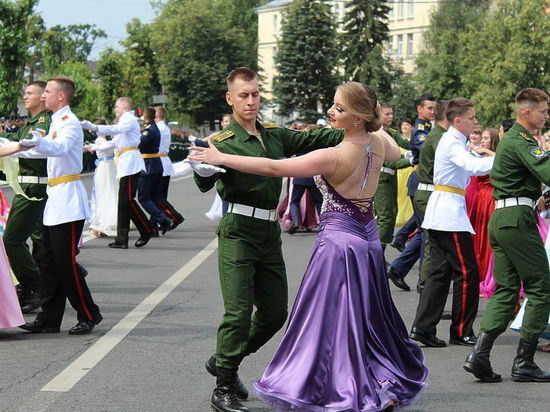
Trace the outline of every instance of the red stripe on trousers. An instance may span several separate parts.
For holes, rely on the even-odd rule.
[[[458,234],[455,232],[453,235],[455,246],[460,264],[462,273],[462,289],[461,293],[462,297],[460,317],[458,332],[459,333],[459,337],[463,337],[464,321],[465,314],[466,310],[467,296],[467,276],[468,274],[464,260],[463,254],[459,243]]]
[[[76,223],[72,221],[71,226],[71,261],[73,272],[73,276],[75,280],[76,289],[81,302],[81,305],[86,315],[90,321],[94,320],[85,301],[81,283],[80,282],[80,273],[79,273],[76,261]]]
[[[132,207],[137,218],[141,223],[144,228],[145,228],[146,232],[150,232],[148,224],[144,222],[141,214],[137,209],[135,202],[132,195],[132,179],[133,178],[129,177],[128,182],[128,200],[131,207]]]

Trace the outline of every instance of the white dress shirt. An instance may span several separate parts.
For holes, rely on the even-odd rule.
[[[161,136],[160,144],[159,149],[159,153],[168,154],[169,152],[171,141],[171,133],[169,128],[163,120],[156,122],[157,126],[159,129]],[[168,156],[162,156],[161,159],[163,167],[163,176],[174,176],[174,169],[171,161]]]
[[[466,137],[452,126],[443,135],[436,149],[434,165],[434,185],[445,185],[465,190],[472,175],[478,176],[488,174],[491,170],[494,160],[493,156],[480,158],[474,156],[467,150]],[[452,232],[466,232],[475,233],[468,217],[466,209],[465,196],[454,193],[435,190],[431,195],[427,205],[422,228]]]
[[[100,145],[91,145],[94,150],[106,151],[114,149],[119,150],[129,147],[138,147],[140,142],[140,128],[137,120],[134,116],[132,111],[123,113],[115,125],[98,125],[97,131],[98,135],[111,135],[113,139]],[[136,174],[145,169],[145,164],[138,149],[126,151],[118,156],[117,171],[117,178]]]
[[[37,140],[37,144],[33,149],[15,154],[14,156],[25,158],[47,158],[47,170],[48,178],[52,178],[81,173],[82,167],[83,130],[78,119],[71,111],[69,106],[65,106],[52,115],[52,122],[47,136]],[[89,217],[88,200],[85,188],[80,179],[47,187],[48,198],[44,209],[43,222],[44,226],[51,226],[90,218]]]

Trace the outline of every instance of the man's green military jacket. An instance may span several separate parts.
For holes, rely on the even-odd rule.
[[[420,151],[419,158],[419,163],[416,171],[419,182],[427,184],[433,184],[435,153],[438,144],[442,136],[446,131],[443,127],[436,123],[435,127],[428,133]]]

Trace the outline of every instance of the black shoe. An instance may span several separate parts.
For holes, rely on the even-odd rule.
[[[405,245],[403,243],[394,241],[390,243],[390,247],[391,246],[396,249],[400,252],[401,252],[405,249]]]
[[[390,267],[387,273],[389,278],[395,286],[405,291],[410,291],[410,287],[409,287],[401,276]]]
[[[211,405],[214,410],[220,412],[249,412],[249,409],[242,405],[240,401],[233,390],[228,386],[217,386],[212,395],[211,401]]]
[[[414,326],[410,335],[410,339],[421,343],[429,347],[446,347],[446,343],[442,340],[437,338],[436,336],[419,329]]]
[[[182,216],[181,220],[179,221],[174,220],[172,224],[168,229],[170,231],[174,230],[176,228],[185,221],[185,218]]]
[[[496,383],[502,381],[501,375],[495,373],[492,369],[490,362],[490,352],[495,339],[486,333],[481,333],[478,337],[477,341],[473,349],[471,354],[468,355],[463,365],[464,370],[474,375],[478,379],[484,382],[491,383]]]
[[[296,233],[298,229],[298,225],[293,224],[288,230],[288,233],[291,234],[291,235]]]
[[[128,249],[128,244],[120,243],[116,242],[109,243],[108,245],[110,248],[123,249]]]
[[[98,315],[94,320],[90,321],[79,321],[74,327],[70,329],[68,333],[71,335],[82,335],[91,333],[95,326],[100,323],[103,319],[101,314],[98,314]]]
[[[451,337],[449,340],[449,343],[452,344],[466,346],[474,346],[477,342],[477,337],[475,336],[467,336],[463,337],[454,337],[456,338]]]
[[[26,304],[21,307],[21,311],[26,314],[31,313],[37,310],[37,309],[41,307],[41,306],[44,301],[38,292],[34,292],[29,299],[28,299]]]
[[[524,339],[520,339],[517,351],[517,355],[514,360],[511,374],[512,380],[522,382],[550,382],[550,373],[543,371],[534,361],[534,355],[537,349],[538,341],[531,342]]]
[[[236,373],[235,386],[235,393],[238,398],[242,400],[248,399],[249,393],[245,386],[240,379]],[[210,375],[217,377],[217,373],[216,360],[215,355],[212,355],[205,364],[205,368]]]
[[[138,248],[145,246],[148,243],[152,236],[152,232],[151,234],[147,234],[140,237],[135,243],[135,247]]]
[[[51,326],[42,320],[37,319],[32,322],[28,322],[23,325],[19,326],[21,329],[35,333],[59,333],[61,328]]]
[[[441,316],[441,320],[452,320],[452,313],[449,311],[443,311],[443,312]],[[475,345],[475,342],[474,343]]]
[[[167,218],[159,224],[159,228],[162,235],[166,235],[165,234],[170,228],[173,224],[174,222],[169,218]]]

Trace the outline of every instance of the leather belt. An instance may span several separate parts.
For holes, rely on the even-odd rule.
[[[422,190],[432,192],[434,191],[434,185],[432,184],[419,183],[418,186],[417,190]]]
[[[509,198],[502,199],[495,201],[495,209],[498,209],[507,207],[518,206],[522,205],[527,206],[534,208],[537,202],[529,198],[523,197],[515,197]]]
[[[124,153],[131,150],[138,150],[138,147],[125,147],[127,148],[118,149],[120,150],[115,150],[115,154],[116,156],[120,156]]]
[[[387,173],[391,175],[395,175],[396,174],[396,170],[386,167],[382,167],[381,170],[382,172]]]
[[[228,213],[232,213],[255,218],[269,221],[274,222],[277,220],[276,214],[277,210],[273,209],[268,210],[240,204],[234,203],[229,203],[228,209]]]
[[[464,189],[452,186],[444,185],[439,185],[435,184],[434,187],[434,191],[447,192],[465,196],[466,192],[466,190]]]
[[[63,183],[80,180],[81,177],[80,174],[72,174],[70,175],[65,175],[48,179],[48,186],[54,186]]]
[[[47,177],[29,176],[18,176],[17,179],[18,183],[40,184],[46,184],[48,183],[48,179]]]

